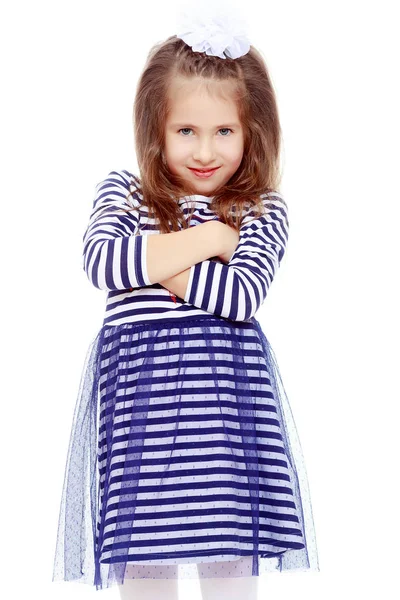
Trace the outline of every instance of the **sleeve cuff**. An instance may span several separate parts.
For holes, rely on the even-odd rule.
[[[135,286],[144,286],[151,285],[151,281],[149,279],[147,268],[147,253],[148,235],[135,235],[134,237],[135,245],[134,249],[135,265],[135,278],[136,282],[134,282]]]
[[[148,239],[148,235],[141,235],[142,243],[142,250],[141,254],[142,260],[142,273],[144,284],[145,285],[152,285],[152,283],[149,278],[147,268],[147,255]]]
[[[188,282],[184,299],[184,301],[189,303],[194,304],[196,294],[198,285],[199,278],[199,274],[201,267],[202,263],[200,262],[190,267],[189,279]]]

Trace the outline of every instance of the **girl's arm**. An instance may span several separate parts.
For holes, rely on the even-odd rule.
[[[141,236],[135,234],[139,225],[138,210],[133,210],[133,200],[128,200],[130,175],[125,171],[111,171],[105,179],[97,184],[89,222],[83,237],[83,268],[92,284],[99,289],[106,290],[115,290],[148,285],[145,257],[145,245]]]
[[[181,273],[195,264],[225,251],[227,238],[224,224],[216,220],[212,220],[180,231],[163,234],[152,234],[147,236],[147,275],[150,283],[158,283],[168,278]]]
[[[177,296],[183,299],[185,297],[189,280],[190,272],[191,272],[190,267],[181,272],[159,282],[164,287],[175,294]],[[235,229],[225,224],[223,224],[225,228],[229,228],[229,231],[221,232],[225,234],[226,240],[226,251],[213,258],[219,258],[222,262],[227,263],[233,255],[237,247],[239,240],[239,232]]]
[[[197,263],[186,272],[179,274],[179,279],[168,279],[166,287],[178,295],[187,302],[210,313],[237,321],[245,321],[252,317],[266,298],[267,293],[286,250],[288,238],[288,213],[286,204],[280,194],[275,193],[267,199],[274,202],[266,204],[267,213],[251,221],[251,213],[245,217],[242,223],[238,245],[227,265],[208,260]],[[186,289],[182,290],[186,282]]]
[[[199,262],[225,251],[227,235],[224,229],[225,225],[216,220],[177,232],[162,234],[136,235],[139,225],[139,212],[140,199],[137,194],[127,198],[129,192],[130,174],[125,171],[111,171],[106,179],[98,183],[88,226],[83,237],[83,267],[89,279],[95,287],[104,290],[123,290],[151,285],[181,272]]]

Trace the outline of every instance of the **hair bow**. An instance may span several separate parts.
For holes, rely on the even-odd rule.
[[[180,13],[180,19],[178,23],[176,36],[190,46],[194,52],[204,52],[208,55],[218,56],[223,59],[227,57],[235,59],[246,54],[250,49],[250,43],[247,37],[247,33],[243,24],[244,18],[234,14],[231,3],[225,6],[220,2],[219,6],[212,5],[209,10],[205,4],[198,0],[188,11],[186,2]]]

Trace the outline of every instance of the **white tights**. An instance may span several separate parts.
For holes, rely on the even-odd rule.
[[[259,576],[239,576],[229,577],[229,568],[236,571],[241,561],[225,561],[221,563],[197,563],[202,600],[257,600]],[[118,585],[121,600],[178,600],[178,578],[131,578],[125,577],[123,585]],[[158,577],[162,574],[162,568],[177,568],[172,565],[165,566],[133,565],[128,565],[125,575],[129,575],[129,570],[140,575],[140,569],[146,569],[147,573],[153,568]],[[222,568],[226,576],[218,577],[218,572]],[[208,577],[202,577],[207,572]],[[210,578],[210,573],[214,575]]]

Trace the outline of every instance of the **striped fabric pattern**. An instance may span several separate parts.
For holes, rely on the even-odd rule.
[[[282,195],[277,192],[262,195],[262,201],[267,210],[265,214],[255,219],[252,211],[244,216],[240,232],[239,243],[228,264],[224,264],[217,258],[199,262],[191,267],[185,298],[176,297],[176,303],[172,300],[168,290],[158,283],[151,284],[147,270],[147,247],[148,235],[159,233],[156,220],[149,216],[147,207],[142,202],[140,183],[135,175],[125,170],[110,171],[106,179],[97,184],[89,223],[83,237],[83,268],[92,284],[99,289],[108,291],[106,303],[106,312],[103,324],[110,325],[162,318],[177,318],[207,314],[211,314],[236,321],[250,321],[264,301],[285,252],[288,238],[288,218],[287,207]],[[196,195],[191,197],[185,196],[178,200],[183,212],[187,216],[194,201],[196,206],[190,225],[196,225],[218,218],[210,209],[211,197]]]
[[[268,212],[255,220],[250,213],[244,218],[241,227],[238,246],[227,265],[208,260],[192,265],[187,289],[184,300],[189,303],[215,315],[237,321],[246,321],[252,318],[266,298],[268,290],[284,255],[288,239],[288,220],[287,209],[280,196],[276,194],[262,196],[266,199],[274,199],[273,208],[268,203]]]
[[[151,283],[148,278],[146,264],[147,237],[136,235],[139,220],[137,212],[124,213],[123,211],[133,207],[126,201],[127,189],[122,183],[121,176],[111,172],[106,180],[97,184],[92,213],[83,240],[84,245],[83,254],[84,259],[83,266],[91,282],[96,287],[103,290],[123,290],[145,286]]]
[[[97,525],[99,560],[103,563],[137,562],[143,565],[189,563],[197,556],[205,562],[252,556],[254,552],[265,558],[276,557],[288,550],[299,550],[305,547],[293,491],[294,474],[287,458],[278,407],[260,340],[252,322],[229,327],[213,316],[202,320],[180,321],[176,328],[168,323],[106,328],[101,362],[99,448],[101,510]],[[251,575],[252,564],[248,562],[246,575]]]

